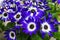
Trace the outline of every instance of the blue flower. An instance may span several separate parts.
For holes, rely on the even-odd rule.
[[[56,25],[58,25],[58,21],[54,18],[52,18],[52,16],[49,12],[47,18],[45,15],[40,21],[41,25],[40,30],[41,35],[42,33],[42,38],[44,38],[46,33],[50,36],[52,37],[52,35],[53,37],[52,32],[57,32],[57,30],[55,28]]]
[[[37,0],[37,4],[41,6],[43,6],[47,4],[48,4],[47,0],[38,0],[40,1]]]
[[[1,17],[1,21],[2,19],[5,23],[5,21],[9,21],[9,16],[12,16],[7,12],[9,11],[3,8],[1,11],[1,15],[0,13]]]
[[[3,3],[4,6],[9,5],[7,6],[12,6],[9,4],[14,4],[15,2],[15,0],[4,0]]]
[[[17,31],[13,30],[9,29],[11,30],[6,30],[4,34],[5,34],[5,38],[8,40],[16,40],[16,32]]]
[[[36,1],[34,5],[34,2],[31,2],[29,7],[32,8],[30,7],[34,7],[38,10],[43,10],[41,11],[48,10],[45,8],[48,8],[47,4],[44,4],[44,2],[38,1],[37,3]],[[40,3],[41,3],[41,4],[40,5]]]
[[[26,15],[31,16],[32,16],[32,17],[36,15],[38,11],[36,7],[30,6],[26,12]]]
[[[41,10],[45,11],[46,10],[50,10],[51,9],[48,5],[48,4],[47,0],[37,0],[37,5],[36,6]]]
[[[37,4],[36,0],[30,0],[30,2],[28,2],[34,6],[37,6]]]
[[[11,21],[13,22],[18,21],[22,18],[21,13],[22,12],[18,12],[13,15],[12,16]]]
[[[57,3],[60,4],[60,0],[57,0]]]
[[[4,0],[2,5],[1,14],[1,20],[5,21],[9,21],[11,17],[10,13],[12,12],[12,14],[15,10],[16,12],[16,7],[14,6],[13,8],[13,4],[15,4],[12,0],[6,1],[8,0]]]
[[[41,16],[41,17],[45,15],[45,11],[43,11],[43,10],[38,8],[37,6],[33,6],[32,4],[32,2],[28,8],[23,8],[22,11],[24,11],[26,13],[27,17],[32,16],[30,17],[40,16]]]
[[[12,23],[13,22],[23,21],[26,16],[24,12],[22,13],[21,11],[17,11],[13,14],[11,14],[11,19],[10,17]]]
[[[36,33],[39,29],[39,24],[37,20],[35,19],[37,18],[29,17],[28,20],[24,20],[22,23],[23,32],[30,35],[35,34],[36,34]]]
[[[51,10],[51,8],[47,5],[46,5],[42,7],[46,10]]]
[[[39,18],[43,18],[45,16],[46,12],[41,10],[38,10],[40,11],[36,13],[36,16]]]
[[[29,1],[28,0],[24,1],[26,0],[18,0],[14,3],[16,3],[16,5],[22,7],[20,8],[24,8],[28,6],[29,5]]]
[[[9,3],[13,3],[17,0],[4,0],[4,2]]]

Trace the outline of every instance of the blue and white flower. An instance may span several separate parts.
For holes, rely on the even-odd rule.
[[[30,35],[35,34],[36,34],[37,30],[39,30],[39,23],[36,21],[37,20],[31,17],[29,17],[28,20],[24,20],[22,23],[23,32]]]
[[[44,38],[46,33],[50,36],[52,37],[52,35],[53,37],[52,32],[56,32],[58,31],[54,28],[56,28],[55,25],[58,25],[58,21],[55,19],[53,19],[51,14],[49,13],[47,17],[43,17],[40,21],[41,25],[40,30],[41,35],[42,33],[42,38]]]
[[[5,32],[5,38],[8,40],[16,40],[16,31],[14,30],[8,30],[6,31]]]

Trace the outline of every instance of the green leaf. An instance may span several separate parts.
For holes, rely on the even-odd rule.
[[[56,11],[59,12],[60,12],[60,5],[56,4]]]
[[[17,40],[27,40],[29,36],[21,32],[20,34],[17,34]]]
[[[9,22],[5,28],[5,30],[7,30],[14,27],[15,23]]]
[[[42,40],[42,39],[37,33],[36,35],[32,35],[31,38],[31,40]]]
[[[3,30],[4,30],[4,29],[5,25],[4,27],[3,22],[4,21],[0,20],[0,29]]]
[[[56,11],[56,12],[53,16],[57,18],[58,22],[60,19],[60,12]]]
[[[56,4],[51,2],[49,2],[48,5],[51,9],[50,12],[52,13],[56,12]]]
[[[47,2],[52,2],[52,0],[47,0]]]
[[[60,32],[57,32],[53,33],[53,36],[58,40],[60,40]]]
[[[46,34],[44,40],[49,40],[50,38],[48,34]]]

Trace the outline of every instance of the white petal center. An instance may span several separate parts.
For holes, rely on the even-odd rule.
[[[11,31],[9,34],[9,35],[11,39],[15,39],[16,36],[14,31]],[[12,32],[13,34],[15,36],[12,36]]]
[[[51,31],[50,25],[46,22],[44,22],[41,27],[42,27],[42,31],[44,32],[48,32]],[[46,24],[48,28],[46,30],[44,27]]]
[[[36,30],[36,24],[32,22],[30,22],[27,27],[28,31],[30,31],[31,32]],[[32,23],[34,27],[32,30],[30,27]]]

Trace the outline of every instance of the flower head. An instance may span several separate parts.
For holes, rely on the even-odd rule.
[[[45,11],[46,10],[50,10],[51,9],[48,5],[48,4],[47,0],[37,0],[37,7],[41,10]]]
[[[0,13],[1,17],[1,21],[2,19],[5,23],[5,21],[9,21],[9,16],[12,16],[10,15],[9,15],[8,10],[4,8],[1,10],[1,15]]]
[[[32,4],[32,2],[28,8],[23,8],[22,11],[24,11],[26,14],[28,19],[29,16],[33,17],[37,16],[41,16],[42,17],[45,13],[45,11],[40,10],[37,6],[33,6]]]
[[[29,17],[28,20],[23,21],[22,24],[23,32],[25,32],[25,33],[30,35],[35,34],[36,34],[37,30],[39,30],[39,23],[36,21],[37,20],[31,17]]]
[[[15,30],[7,30],[5,33],[5,38],[8,40],[16,40],[16,34]]]
[[[16,0],[16,2],[15,2],[17,6],[21,6],[19,7],[24,8],[28,6],[29,4],[29,0]]]
[[[40,32],[41,32],[42,36],[44,38],[45,34],[48,33],[49,36],[54,36],[52,35],[52,32],[57,32],[57,30],[55,29],[55,25],[57,25],[58,24],[58,21],[55,19],[52,18],[52,15],[49,12],[48,17],[44,17],[40,20],[40,23],[41,23]],[[52,20],[53,19],[53,20]]]
[[[22,18],[21,13],[22,12],[16,12],[13,16],[11,13],[12,16],[11,21],[13,22],[18,21]]]

